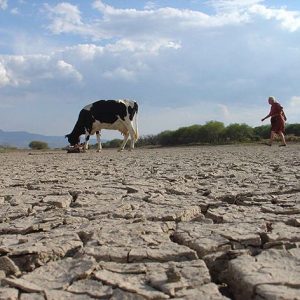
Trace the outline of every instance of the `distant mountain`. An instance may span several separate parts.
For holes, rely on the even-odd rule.
[[[28,146],[31,141],[39,141],[46,142],[50,148],[60,148],[64,147],[68,145],[68,141],[63,137],[65,136],[48,136],[37,134],[30,133],[23,131],[4,131],[0,129],[0,145],[5,146],[11,146],[19,148],[29,148]]]

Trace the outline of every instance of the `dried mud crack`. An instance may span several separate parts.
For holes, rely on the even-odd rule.
[[[0,299],[170,299],[258,299],[300,299],[300,188],[299,184],[300,158],[300,145],[290,145],[284,149],[268,148],[261,146],[227,146],[137,150],[133,152],[104,151],[100,153],[90,152],[78,154],[67,154],[63,152],[35,153],[29,156],[27,152],[2,153],[0,157],[2,161],[0,192]]]

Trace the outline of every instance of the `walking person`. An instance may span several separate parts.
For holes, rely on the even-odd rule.
[[[274,97],[268,97],[268,102],[271,106],[270,112],[267,116],[260,120],[263,122],[266,119],[270,117],[271,117],[271,126],[270,143],[267,145],[271,146],[276,135],[280,135],[279,136],[282,142],[283,143],[278,146],[286,146],[286,143],[284,134],[285,122],[287,119],[283,110],[283,107],[276,101]]]

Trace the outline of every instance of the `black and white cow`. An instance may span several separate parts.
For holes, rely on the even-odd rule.
[[[81,110],[77,121],[72,132],[66,136],[72,147],[80,144],[80,135],[85,134],[85,149],[87,149],[90,135],[92,135],[96,133],[99,152],[102,148],[100,138],[100,133],[101,129],[107,129],[118,130],[125,136],[119,150],[123,150],[130,136],[131,141],[130,150],[134,149],[134,145],[138,138],[137,117],[138,105],[135,101],[129,100],[100,100],[86,106]]]

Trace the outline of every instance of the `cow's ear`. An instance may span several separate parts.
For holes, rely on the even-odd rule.
[[[65,138],[68,138],[69,136],[69,134],[65,135]]]

